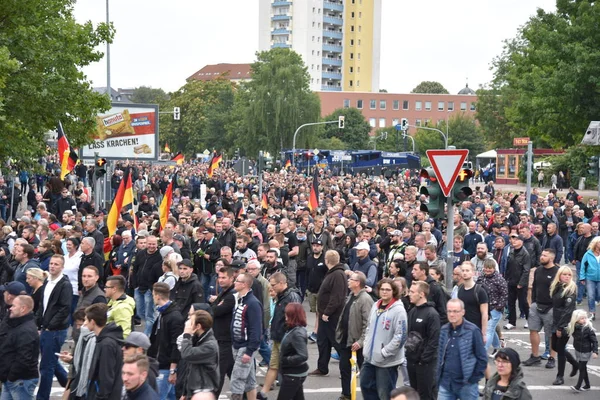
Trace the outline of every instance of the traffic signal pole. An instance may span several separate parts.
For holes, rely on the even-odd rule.
[[[297,135],[302,128],[309,126],[319,125],[332,124],[338,124],[342,129],[344,126],[344,116],[339,116],[338,120],[333,121],[329,121],[309,123],[304,124],[298,127],[293,136],[293,140],[292,157],[291,161],[292,167],[295,167],[295,159],[296,143],[296,139]]]
[[[532,141],[528,141],[527,154],[527,173],[526,177],[527,181],[526,186],[526,197],[527,211],[530,212],[531,208],[531,194],[532,172],[533,168],[532,161],[533,150],[532,149]]]

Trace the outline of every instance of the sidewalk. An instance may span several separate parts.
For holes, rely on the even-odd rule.
[[[518,192],[522,191],[525,192],[526,188],[525,184],[512,185],[508,184],[493,184],[497,192],[499,191],[503,193],[508,192]],[[594,189],[580,190],[575,189],[577,193],[583,196],[586,201],[590,198],[594,198],[598,197],[598,191]],[[483,190],[485,183],[481,182],[469,184],[473,190],[477,185]],[[539,189],[540,194],[545,195],[550,191],[550,187],[543,187]],[[557,192],[558,198],[565,196],[568,192],[567,188],[563,190]],[[537,185],[532,185],[532,189],[537,187]]]

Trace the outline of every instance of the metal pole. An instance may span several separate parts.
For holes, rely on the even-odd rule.
[[[417,129],[422,129],[426,130],[435,131],[441,134],[443,138],[444,142],[444,149],[448,149],[448,137],[441,130],[434,128],[426,127],[422,126],[408,125],[407,126],[416,128]]]
[[[532,151],[533,153],[532,146],[532,141],[528,141],[527,153],[527,178],[526,193],[526,197],[527,211],[530,212],[531,206],[531,191],[532,169]]]
[[[452,289],[452,276],[454,267],[453,265],[454,261],[453,250],[454,228],[454,210],[452,202],[452,198],[450,195],[447,199],[447,214],[448,220],[446,248],[447,249],[446,266],[445,276],[447,288]]]
[[[108,41],[107,44],[106,56],[107,66],[107,94],[108,92],[110,100],[112,101],[111,81],[110,66],[110,44]],[[106,0],[106,20],[107,26],[110,22],[109,15],[109,0]]]
[[[598,206],[600,206],[600,157],[599,160],[598,165],[599,169],[598,178],[599,179],[598,188]]]
[[[292,160],[291,164],[294,168],[295,165],[295,156],[294,158],[296,147],[296,137],[298,133],[303,127],[310,126],[327,124],[338,123],[338,121],[324,121],[326,122],[307,123],[302,125],[298,127],[293,136]]]
[[[262,183],[262,171],[261,164],[262,164],[263,150],[259,151],[259,158],[257,171],[259,180],[259,202],[262,202],[262,194],[263,190]]]

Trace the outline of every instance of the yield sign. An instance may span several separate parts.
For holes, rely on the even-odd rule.
[[[427,150],[426,153],[437,178],[444,196],[448,197],[462,167],[464,162],[468,155],[469,151],[468,149],[457,149],[455,150]]]

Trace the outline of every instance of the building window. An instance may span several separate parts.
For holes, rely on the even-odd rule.
[[[462,111],[466,111],[467,109],[467,103],[465,102],[461,102],[460,106],[460,110]]]
[[[384,118],[379,118],[379,127],[381,128],[385,128],[386,126],[386,119]]]
[[[312,36],[312,42],[316,41],[315,40],[315,36]]]
[[[425,104],[425,110],[427,111],[431,111],[431,103],[430,101],[426,101]]]
[[[354,57],[353,53],[350,53],[350,58],[351,60],[355,58]]]
[[[359,24],[358,28],[358,32],[361,32],[362,30],[362,28]]]
[[[350,28],[352,29],[350,29],[352,33],[353,31],[354,33],[354,25],[350,25],[352,26]]]
[[[354,41],[352,38],[350,41],[350,46],[354,46]]]
[[[311,64],[311,70],[314,70],[314,64]]]
[[[320,27],[321,29],[321,23],[320,22],[317,24],[319,29]]]
[[[409,101],[405,100],[403,102],[403,110],[409,110]]]
[[[343,103],[343,107],[345,108],[349,108],[350,106],[350,100],[348,99],[344,99]]]
[[[438,104],[438,111],[444,111],[445,105],[446,104],[442,101],[439,101]]]
[[[316,9],[317,8],[313,7],[312,12],[315,13]]]
[[[317,70],[321,69],[320,68],[320,65],[317,64]]]
[[[425,120],[425,126],[430,126],[431,121],[432,120],[428,118],[428,119]]]
[[[320,51],[317,51],[317,56],[320,56]]]
[[[360,67],[359,65],[357,68],[357,73],[360,73],[361,72]]]
[[[357,109],[362,109],[363,107],[363,100],[359,99],[356,104]]]
[[[358,53],[357,57],[359,61],[361,58],[361,53]]]
[[[315,21],[312,22],[312,26],[314,29],[315,25]]]
[[[417,111],[421,111],[422,109],[422,102],[420,101],[416,101],[415,104],[415,110]]]
[[[315,52],[313,49],[312,51],[312,56],[316,55],[315,54]]]
[[[362,16],[362,12],[359,12],[359,13],[358,17],[361,18]]]
[[[473,101],[473,103],[471,103],[470,107],[470,111],[476,111],[476,105]]]
[[[352,87],[353,86],[353,82],[351,79],[349,82],[349,86]]]
[[[379,106],[381,110],[385,110],[386,108],[386,100],[380,100],[380,106]]]
[[[399,124],[399,119],[395,118],[392,121],[392,126],[395,126]]]
[[[351,67],[353,66],[349,67],[349,72],[352,73],[353,73],[353,67]]]
[[[454,109],[454,103],[455,102],[451,101],[449,102],[448,103],[448,111],[453,111]]]
[[[353,12],[351,12],[351,18],[354,19],[355,15],[355,13]]]
[[[369,125],[373,128],[377,127],[376,126],[376,119],[374,118],[370,118],[369,121]]]
[[[321,83],[320,82],[320,79],[317,79],[317,84]]]
[[[416,119],[415,126],[420,127],[421,125],[421,121],[420,119]]]
[[[399,110],[399,100],[393,100],[393,110]]]
[[[357,80],[356,86],[359,87],[360,87],[360,80]]]
[[[370,108],[371,110],[375,110],[376,108],[376,100],[372,99],[371,101],[370,99]]]

